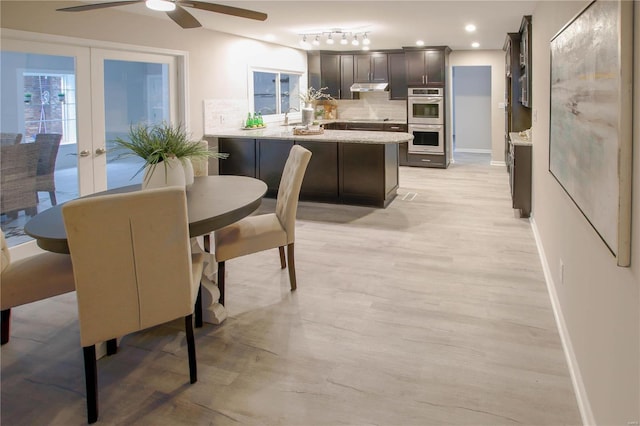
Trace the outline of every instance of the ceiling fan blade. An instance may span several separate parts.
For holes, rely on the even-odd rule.
[[[267,14],[250,10],[228,6],[193,0],[176,0],[180,5],[213,12],[262,21],[267,20]]]
[[[126,5],[144,2],[144,0],[131,0],[129,1],[118,1],[92,4],[76,6],[64,8],[56,9],[58,11],[72,12],[76,12],[92,10]]]
[[[183,8],[176,4],[176,10],[166,12],[170,18],[184,29],[197,28],[202,26],[199,21]]]

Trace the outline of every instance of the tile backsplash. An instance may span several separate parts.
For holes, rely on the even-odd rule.
[[[361,92],[359,100],[337,100],[338,108],[338,119],[381,119],[402,120],[406,121],[407,117],[406,100],[389,100],[389,92]]]

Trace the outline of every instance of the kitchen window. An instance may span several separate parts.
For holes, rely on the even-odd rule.
[[[269,116],[280,115],[289,112],[292,108],[299,112],[300,106],[300,82],[302,74],[280,71],[270,71],[254,70],[252,73],[252,96],[250,97],[253,103],[251,106],[252,112],[259,113],[264,117]]]

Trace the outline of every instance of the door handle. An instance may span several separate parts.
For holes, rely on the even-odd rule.
[[[89,150],[83,150],[78,154],[82,157],[87,157],[91,155],[89,154],[91,154]]]
[[[106,153],[107,151],[104,147],[100,147],[95,150],[96,155],[101,155]]]

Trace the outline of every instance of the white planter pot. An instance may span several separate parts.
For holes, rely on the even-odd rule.
[[[192,162],[190,158],[186,157],[181,159],[184,170],[185,178],[185,182],[188,187],[194,183],[194,168]]]
[[[148,189],[172,186],[185,186],[186,184],[184,167],[182,163],[179,159],[173,158],[163,162],[161,162],[155,165],[150,165],[145,168],[142,185],[142,189]]]

